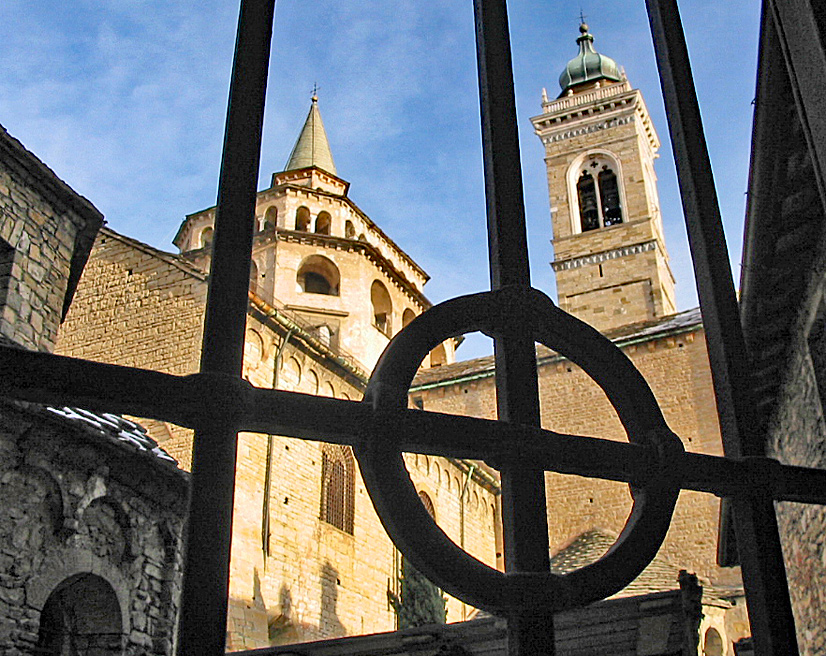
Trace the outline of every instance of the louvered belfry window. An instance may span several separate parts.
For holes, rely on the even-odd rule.
[[[354,531],[354,490],[355,468],[352,450],[349,446],[325,444],[322,450],[322,475],[320,516],[321,520],[343,531],[352,535]]]

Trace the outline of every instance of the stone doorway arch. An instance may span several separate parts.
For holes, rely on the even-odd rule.
[[[122,615],[117,596],[111,585],[102,577],[89,573],[81,573],[70,576],[57,585],[46,601],[41,612],[36,653],[51,656],[114,656],[122,653],[123,636]]]

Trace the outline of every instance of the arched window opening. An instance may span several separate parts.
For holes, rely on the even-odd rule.
[[[319,392],[319,378],[314,370],[310,369],[308,372],[306,381],[310,394],[318,396]]]
[[[355,470],[354,459],[351,448],[345,445],[335,445],[325,444],[322,451],[322,470],[321,503],[320,516],[321,520],[351,535],[354,533],[355,477]]]
[[[339,296],[340,273],[335,264],[327,258],[319,255],[313,255],[306,258],[299,267],[297,278],[298,287],[301,292],[335,296]]]
[[[264,216],[264,220],[262,228],[263,231],[271,231],[275,229],[277,225],[278,213],[278,209],[274,206],[270,206],[266,211]]]
[[[392,304],[389,293],[386,288],[380,281],[377,280],[372,283],[371,290],[371,300],[373,312],[373,322],[374,326],[388,337],[392,336]]]
[[[309,231],[310,221],[310,212],[308,208],[304,206],[302,206],[297,209],[296,214],[295,231]]]
[[[443,342],[433,349],[430,354],[430,367],[436,367],[441,366],[447,363],[446,351]]]
[[[214,229],[211,227],[206,227],[201,231],[199,240],[200,242],[200,248],[211,248],[214,236]]]
[[[258,268],[254,260],[251,260],[250,264],[249,285],[249,290],[255,294],[258,294],[259,290],[259,273]]]
[[[362,242],[367,243],[366,237],[364,233],[361,233],[358,237],[358,241]]]
[[[349,219],[345,223],[345,238],[351,239],[355,238],[355,228],[353,224]]]
[[[583,232],[600,228],[599,217],[599,213],[594,180],[592,176],[585,170],[577,183],[577,188],[580,212],[581,228]]]
[[[404,312],[402,318],[402,327],[407,326],[416,316],[415,312],[412,309],[408,308]]]
[[[713,628],[709,628],[706,632],[704,641],[703,654],[705,656],[724,656],[723,642],[719,632]]]
[[[576,183],[576,193],[579,212],[580,226],[580,231],[585,232],[623,223],[623,217],[621,192],[615,163],[607,157],[598,154],[589,157],[586,163],[579,170],[579,177]]]
[[[435,507],[432,500],[428,494],[423,491],[419,491],[418,495],[427,512],[434,521],[436,521]]]
[[[41,612],[38,634],[38,641],[34,653],[52,656],[79,656],[84,653],[99,656],[122,654],[123,630],[121,608],[112,586],[105,579],[90,573],[84,573],[67,578],[55,588],[48,598]]]
[[[100,497],[91,502],[83,512],[79,535],[93,553],[100,558],[107,558],[116,563],[120,563],[131,556],[131,550],[128,532],[129,522],[122,507],[110,497]]]
[[[327,211],[322,211],[316,216],[315,232],[318,234],[331,235],[331,216]]]
[[[608,226],[622,223],[622,215],[619,190],[616,174],[607,166],[603,166],[602,170],[598,176],[599,189],[602,205],[603,225]]]

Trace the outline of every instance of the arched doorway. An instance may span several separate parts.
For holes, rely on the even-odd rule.
[[[114,656],[122,653],[123,630],[120,605],[113,589],[105,579],[90,573],[83,573],[69,577],[59,584],[49,596],[41,612],[36,653],[52,656]]]

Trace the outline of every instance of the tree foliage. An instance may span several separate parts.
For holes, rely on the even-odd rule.
[[[414,567],[407,559],[403,557],[400,581],[400,595],[388,592],[389,598],[398,618],[399,629],[411,628],[431,624],[444,624],[446,620],[445,598],[441,590]]]

